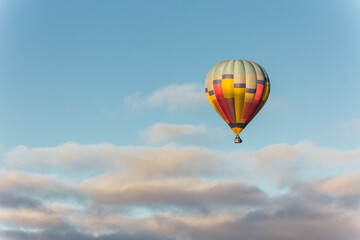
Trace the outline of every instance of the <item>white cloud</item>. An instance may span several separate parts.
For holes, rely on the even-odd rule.
[[[2,171],[0,174],[0,189],[3,193],[10,192],[18,193],[20,192],[26,195],[30,195],[32,197],[46,199],[50,199],[53,197],[60,199],[72,198],[77,200],[82,199],[82,197],[77,188],[72,185],[71,181],[65,181],[57,178],[55,174],[45,175],[37,174],[25,172],[13,171]]]
[[[129,106],[133,109],[144,108],[148,108],[163,107],[169,110],[190,110],[199,109],[207,104],[207,101],[202,84],[192,84],[170,85],[160,89],[147,96],[143,96],[140,92],[127,96],[124,100],[125,104]]]
[[[358,168],[360,163],[360,149],[348,150],[343,150],[318,146],[313,143],[306,140],[303,140],[294,145],[280,144],[271,145],[257,151],[248,153],[248,157],[254,161],[256,165],[254,169],[255,173],[259,175],[277,180],[279,186],[286,187],[290,186],[297,182],[304,180],[315,179],[334,176],[334,175],[342,173],[344,171],[349,171],[353,168]],[[326,171],[322,171],[319,169],[326,169]]]
[[[178,143],[187,145],[191,144],[204,145],[208,145],[215,142],[220,140],[225,137],[224,132],[216,129],[211,129],[203,125],[176,125],[172,124],[158,123],[146,129],[140,131],[139,136],[142,141],[149,144],[161,144]]]
[[[196,147],[176,147],[172,146],[154,147],[116,146],[110,144],[84,145],[69,143],[50,148],[29,148],[21,146],[10,149],[5,155],[5,164],[4,169],[10,170],[33,171],[49,171],[55,169],[64,175],[75,174],[79,178],[90,175],[81,176],[81,173],[91,172],[93,176],[107,172],[120,172],[127,178],[133,179],[175,176],[182,177],[203,177],[220,178],[224,177],[231,178],[238,177],[240,172],[242,177],[246,178],[249,183],[256,183],[258,178],[264,179],[268,178],[272,183],[275,178],[282,184],[288,185],[307,177],[328,177],[357,166],[360,162],[360,149],[348,150],[347,151],[317,146],[309,141],[302,141],[294,145],[280,144],[271,145],[259,150],[251,151],[238,150],[229,152],[214,151],[206,148]],[[163,139],[167,137],[165,132],[155,136]],[[165,126],[165,130],[172,127],[182,129],[182,126]],[[318,169],[326,167],[327,171],[319,172]],[[331,170],[331,174],[326,174]]]
[[[197,208],[205,207],[216,205],[251,205],[258,204],[265,201],[265,194],[260,190],[255,187],[244,184],[240,182],[232,181],[224,181],[213,183],[186,178],[166,179],[139,181],[127,181],[119,175],[113,174],[107,174],[109,175],[101,176],[90,180],[83,184],[83,189],[91,195],[97,202],[107,204],[131,205],[156,206],[167,206],[171,205],[175,206]]]
[[[355,186],[360,186],[360,173],[357,173],[353,172],[351,173],[347,173],[342,175],[327,179],[322,179],[324,180],[317,181],[312,184],[312,188],[319,192],[339,196],[339,195],[346,196],[356,196],[359,198],[358,200],[360,204],[360,192],[358,188]]]
[[[63,215],[62,213],[51,211],[44,211],[37,209],[0,209],[0,222],[4,223],[5,225],[21,227],[40,228],[46,228],[54,226],[60,222]]]
[[[152,148],[148,147],[135,147],[131,146],[123,147],[118,147],[110,144],[88,145],[82,145],[73,143],[69,143],[52,148],[27,148],[22,146],[11,149],[5,156],[6,167],[7,171],[17,170],[28,171],[51,171],[55,169],[65,175],[71,172],[78,172],[77,177],[81,172],[92,171],[95,175],[105,172],[121,172],[129,178],[138,178],[159,177],[173,175],[180,175],[184,176],[189,175],[196,175],[202,172],[210,174],[214,169],[216,154],[210,150],[191,147],[176,148],[168,146]]]
[[[296,161],[305,165],[318,165],[325,166],[348,165],[353,165],[360,162],[360,149],[348,150],[341,150],[333,148],[323,147],[318,146],[311,142],[306,140],[303,140],[294,145],[280,144],[270,145],[262,149],[255,151],[251,154],[251,157],[257,159],[258,164],[257,167],[261,168],[280,163],[285,164],[289,162]]]

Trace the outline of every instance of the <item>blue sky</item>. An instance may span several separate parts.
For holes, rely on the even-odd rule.
[[[357,93],[360,85],[356,78],[359,74],[359,19],[358,15],[359,7],[356,1],[302,1],[297,2],[277,1],[273,2],[259,1],[248,3],[233,1],[196,1],[192,3],[185,1],[137,1],[129,2],[119,1],[104,3],[93,1],[60,2],[54,1],[1,1],[1,108],[1,145],[7,148],[21,144],[32,146],[50,146],[69,141],[88,143],[110,142],[117,144],[139,144],[137,132],[158,122],[182,124],[206,124],[210,127],[222,127],[229,135],[229,144],[232,137],[231,132],[214,113],[209,104],[202,106],[201,114],[196,115],[185,112],[167,112],[159,108],[130,111],[124,102],[126,96],[139,92],[139,99],[171,84],[178,85],[188,83],[203,84],[208,70],[218,62],[227,59],[250,59],[263,65],[270,75],[272,87],[267,109],[244,132],[247,148],[261,147],[276,142],[295,143],[302,139],[309,139],[322,145],[349,148],[359,146],[359,139],[348,139],[341,124],[351,119],[360,119],[360,112],[355,103],[360,101]]]
[[[284,1],[90,1],[0,0],[0,176],[0,231],[5,238],[17,239],[25,233],[31,239],[50,238],[66,228],[70,236],[88,239],[127,238],[130,230],[139,239],[240,239],[239,235],[254,239],[280,239],[275,231],[260,231],[259,235],[246,229],[260,216],[275,218],[273,223],[264,223],[264,229],[275,229],[285,221],[282,214],[287,211],[294,225],[287,226],[304,230],[289,236],[282,232],[283,239],[330,239],[327,234],[311,235],[310,230],[301,220],[308,217],[299,213],[306,212],[317,215],[324,229],[340,223],[336,216],[348,217],[342,228],[349,231],[333,233],[333,239],[352,239],[360,218],[353,210],[359,208],[360,197],[351,186],[360,183],[360,80],[360,5],[358,1]],[[233,145],[233,133],[207,102],[203,88],[206,75],[210,68],[218,62],[231,59],[247,59],[261,64],[269,74],[271,85],[270,97],[264,108],[242,133],[243,144]],[[161,224],[158,216],[164,217],[174,230],[163,231],[153,225]],[[329,207],[330,218],[325,217],[325,212],[309,207],[323,204]],[[99,209],[104,209],[104,224],[97,223],[96,217],[101,215]],[[113,189],[111,182],[124,182],[122,189]],[[125,186],[134,188],[129,197],[124,197]],[[205,233],[200,229],[214,225],[213,233]],[[322,203],[318,196],[331,198],[331,204]],[[233,234],[222,236],[221,225]],[[21,212],[28,221],[15,218]],[[187,191],[193,186],[194,196]],[[77,214],[66,217],[70,210]],[[296,202],[294,195],[304,201]],[[40,221],[33,224],[33,216]],[[230,201],[231,196],[240,201]]]

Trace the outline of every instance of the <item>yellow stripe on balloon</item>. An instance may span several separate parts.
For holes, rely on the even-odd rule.
[[[222,86],[224,98],[233,98],[234,96],[234,79],[223,79],[222,82]]]
[[[235,108],[236,118],[236,122],[239,123],[241,122],[241,116],[243,109],[244,102],[245,88],[235,88],[234,90]]]
[[[268,81],[266,81],[265,86],[264,92],[262,96],[262,100],[266,101],[269,96],[270,88],[270,82]]]

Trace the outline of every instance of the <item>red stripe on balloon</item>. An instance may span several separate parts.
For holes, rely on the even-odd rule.
[[[242,111],[242,116],[241,118],[246,120],[247,114],[251,107],[252,103],[250,102],[244,102],[243,113]],[[246,124],[246,121],[245,122]]]
[[[264,85],[258,84],[257,85],[255,96],[249,111],[247,115],[245,123],[248,123],[252,116],[255,112],[255,111],[259,105],[261,98],[262,95],[264,90]]]
[[[224,113],[229,122],[229,123],[233,123],[227,107],[226,102],[224,98],[222,86],[221,84],[214,84],[213,86],[216,98],[221,108],[221,109]]]
[[[212,101],[216,108],[219,112],[222,118],[224,118],[225,121],[228,121],[225,115],[220,106],[218,101],[216,100],[218,99],[213,99],[213,101]]]

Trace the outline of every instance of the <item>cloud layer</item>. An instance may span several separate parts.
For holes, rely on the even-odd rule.
[[[360,237],[360,194],[357,187],[360,183],[360,149],[345,151],[320,147],[308,141],[302,141],[294,145],[281,144],[271,145],[259,150],[223,152],[199,147],[167,145],[159,147],[117,146],[109,144],[87,145],[68,143],[50,148],[29,148],[21,145],[6,152],[0,174],[0,239],[99,239],[210,240],[220,239],[231,240],[240,239],[273,240],[286,239],[353,240]],[[192,129],[192,126],[160,125],[147,130],[155,140],[163,137],[162,133],[156,133],[157,129]]]

